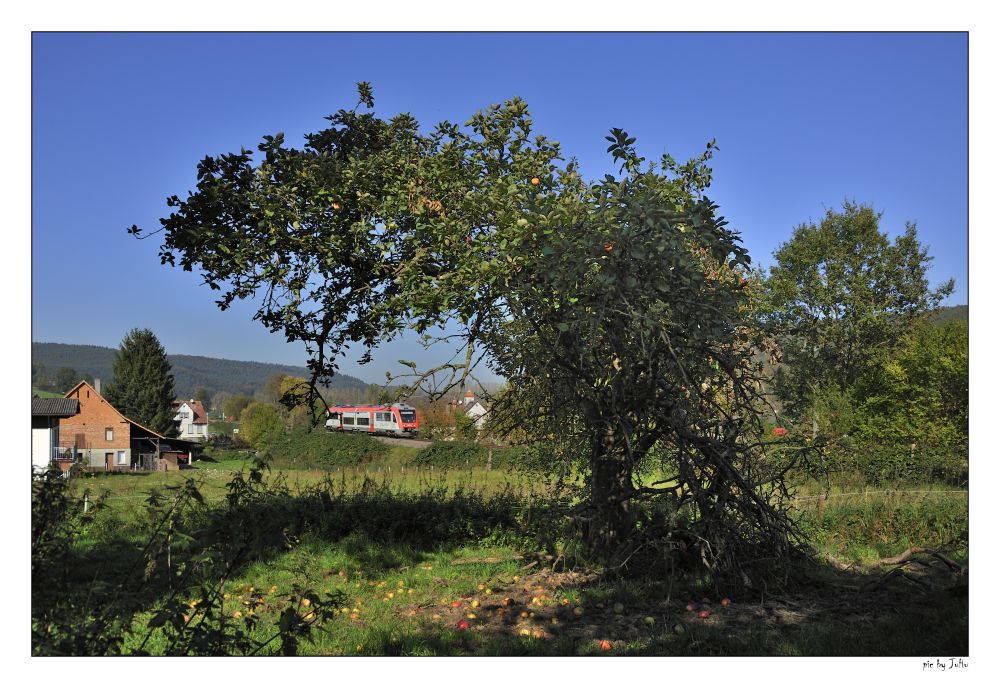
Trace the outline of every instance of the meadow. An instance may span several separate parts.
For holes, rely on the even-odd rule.
[[[530,472],[480,466],[446,469],[417,463],[418,449],[394,446],[363,465],[255,468],[251,454],[214,451],[187,470],[172,473],[76,476],[64,487],[64,516],[33,540],[52,545],[47,561],[60,563],[38,574],[33,586],[33,654],[170,654],[431,655],[963,656],[968,654],[968,494],[951,485],[912,484],[875,489],[849,482],[839,486],[802,480],[795,495],[795,513],[815,555],[795,566],[782,589],[730,592],[701,577],[656,570],[602,571],[576,556],[560,510],[567,497],[564,487]],[[894,564],[883,561],[915,547],[934,550]]]

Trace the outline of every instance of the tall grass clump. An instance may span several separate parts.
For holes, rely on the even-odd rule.
[[[969,525],[968,494],[963,492],[942,490],[925,491],[913,489],[893,491],[865,490],[861,493],[837,493],[805,499],[800,502],[800,519],[804,530],[817,547],[863,551],[883,557],[898,554],[907,547],[948,548],[962,553],[966,550]]]

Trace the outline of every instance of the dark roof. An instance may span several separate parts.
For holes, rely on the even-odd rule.
[[[77,399],[55,398],[39,398],[33,397],[31,407],[32,416],[47,416],[70,417],[79,413],[79,402]]]

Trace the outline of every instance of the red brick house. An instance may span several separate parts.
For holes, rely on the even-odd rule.
[[[136,470],[173,470],[189,461],[192,443],[183,440],[168,438],[127,418],[116,409],[91,385],[84,380],[66,394],[64,398],[79,400],[79,411],[76,415],[59,420],[59,434],[60,450],[73,456],[87,468],[107,471]]]

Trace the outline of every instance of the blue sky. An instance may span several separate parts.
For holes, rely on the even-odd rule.
[[[131,327],[152,328],[169,352],[302,365],[305,351],[251,321],[249,304],[220,313],[197,275],[159,265],[156,240],[137,241],[124,232],[128,225],[155,228],[167,211],[163,198],[193,189],[196,161],[207,155],[254,147],[263,135],[283,131],[289,144],[324,126],[323,116],[355,103],[354,82],[371,81],[382,117],[409,110],[426,128],[443,119],[463,122],[478,109],[517,95],[529,102],[537,131],[561,142],[565,154],[578,157],[585,175],[594,177],[612,169],[604,138],[610,127],[626,128],[649,159],[668,151],[678,160],[701,152],[709,138],[718,140],[712,195],[757,262],[766,266],[796,225],[817,219],[849,198],[884,211],[882,229],[895,236],[912,220],[934,259],[929,278],[934,286],[953,276],[957,289],[948,304],[968,303],[968,40],[962,33],[772,33],[336,34],[107,34],[35,33],[32,39],[32,340],[116,346]],[[385,347],[365,369],[345,358],[342,372],[378,382],[399,357],[434,363],[406,340]],[[52,274],[73,275],[72,289]]]

